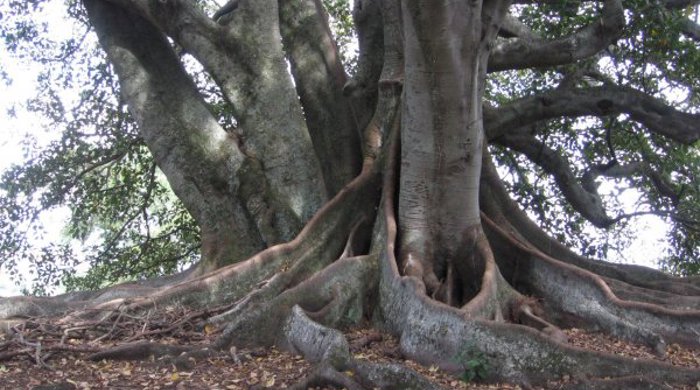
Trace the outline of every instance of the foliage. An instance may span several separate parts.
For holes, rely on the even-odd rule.
[[[455,357],[455,361],[463,367],[463,371],[460,378],[466,383],[482,380],[486,378],[491,368],[489,362],[488,358],[485,353],[476,348],[473,344],[465,343]]]
[[[356,36],[351,11],[351,5],[349,0],[324,0],[323,3],[330,17],[330,26],[334,33],[336,39],[336,43],[339,48],[340,56],[346,70],[349,74],[353,74],[357,64],[357,51]]]
[[[534,125],[532,131],[540,142],[556,151],[569,162],[577,177],[581,177],[590,166],[616,163],[620,165],[643,162],[647,173],[619,178],[598,178],[597,185],[608,190],[601,194],[609,214],[620,221],[606,229],[596,229],[569,206],[550,176],[524,156],[505,148],[491,147],[511,193],[524,208],[546,230],[559,240],[586,256],[605,259],[610,257],[630,260],[627,248],[636,235],[635,216],[656,215],[658,223],[668,224],[666,255],[659,264],[662,268],[675,274],[690,275],[700,273],[700,237],[697,168],[700,161],[700,145],[683,146],[652,133],[625,115],[607,118],[587,117],[556,119]],[[700,47],[681,33],[681,20],[698,12],[695,8],[671,9],[644,1],[629,1],[624,4],[629,25],[620,40],[606,51],[591,59],[553,69],[531,69],[502,72],[491,75],[488,81],[487,99],[494,106],[506,104],[513,99],[555,89],[564,78],[576,72],[592,69],[599,73],[600,79],[584,78],[579,82],[581,87],[600,85],[607,82],[628,86],[656,97],[686,112],[697,112],[699,86]],[[570,34],[590,22],[599,12],[600,3],[566,1],[557,3],[518,5],[519,19],[543,37],[554,38]],[[660,191],[654,180],[666,182],[670,191]],[[622,203],[623,198],[635,199],[632,205]]]
[[[37,132],[28,134],[24,142],[25,161],[3,172],[1,183],[0,252],[12,276],[20,280],[28,276],[19,274],[18,262],[30,262],[34,273],[32,293],[50,293],[61,281],[69,290],[94,288],[124,279],[143,278],[169,273],[196,259],[200,240],[197,226],[171,192],[167,183],[157,169],[119,96],[118,82],[93,35],[85,33],[80,41],[54,42],[45,33],[39,41],[43,52],[34,53],[37,34],[26,28],[19,13],[13,15],[14,25],[3,24],[2,31],[9,50],[35,60],[41,55],[47,64],[38,74],[39,95],[17,109],[24,109],[46,119],[44,134]],[[62,242],[43,244],[45,233],[42,228],[42,212],[70,208],[70,218],[66,222]],[[76,5],[72,10],[74,29],[88,30],[79,17],[83,11]],[[77,276],[74,269],[80,262],[93,266],[86,276]],[[75,67],[90,69],[86,74],[72,72]],[[40,3],[35,9],[35,16],[44,11]],[[55,138],[48,145],[40,137]],[[66,98],[65,90],[74,95]],[[222,122],[228,117],[222,112]]]

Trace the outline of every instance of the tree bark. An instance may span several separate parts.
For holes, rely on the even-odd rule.
[[[186,73],[164,36],[145,19],[104,1],[87,0],[85,4],[102,44],[120,78],[121,91],[139,125],[140,133],[153,154],[158,165],[165,174],[173,190],[202,229],[202,261],[204,269],[211,270],[231,262],[247,258],[265,247],[265,243],[246,208],[241,204],[236,192],[241,183],[236,174],[246,172],[246,167],[251,165],[251,159],[240,152],[234,139],[221,128],[200,97],[196,87]]]
[[[478,198],[482,151],[484,139],[481,103],[489,41],[492,37],[487,32],[491,26],[482,22],[482,3],[457,2],[434,4],[418,2],[404,2],[402,6],[405,42],[405,97],[401,138],[401,168],[398,211],[400,246],[399,251],[402,271],[423,281],[429,294],[437,294],[444,280],[450,285],[462,285],[461,291],[443,291],[439,293],[447,297],[457,294],[454,300],[461,303],[470,299],[478,288],[484,268],[483,259],[476,249],[481,236]],[[497,23],[498,14],[492,14],[491,23]]]

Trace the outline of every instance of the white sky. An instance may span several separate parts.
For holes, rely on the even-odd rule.
[[[8,55],[0,45],[0,60],[14,82],[9,87],[0,82],[0,173],[11,165],[21,163],[24,159],[23,152],[20,143],[25,134],[33,134],[44,144],[50,142],[57,134],[46,130],[44,120],[16,106],[16,117],[7,116],[7,111],[14,104],[23,102],[32,97],[36,89],[36,80],[38,65],[22,63]],[[635,220],[639,235],[629,250],[625,260],[641,264],[653,266],[657,258],[661,256],[666,227],[660,219],[655,217],[643,217]],[[43,15],[54,22],[50,24],[52,35],[56,37],[72,34],[64,28],[72,24],[61,20],[64,14],[62,2],[55,1],[49,3]],[[64,209],[47,214],[42,220],[46,227],[48,240],[59,240],[62,227],[69,216],[68,211]],[[21,289],[10,281],[6,270],[0,266],[0,296],[18,295]],[[27,272],[28,268],[26,264],[21,266],[23,272]],[[634,198],[628,200],[633,203]]]
[[[24,102],[36,95],[37,85],[36,81],[41,65],[24,62],[12,57],[0,44],[0,61],[12,80],[10,86],[0,81],[0,173],[14,164],[21,164],[25,159],[24,153],[21,142],[27,134],[34,135],[38,145],[46,145],[61,135],[47,130],[48,121],[29,112],[24,109]],[[65,7],[60,0],[46,3],[43,14],[49,21],[49,33],[56,39],[63,39],[71,35],[72,24],[63,19],[65,12]],[[61,230],[70,215],[68,209],[59,209],[42,215],[41,221],[45,228],[47,239],[53,241],[61,240]],[[22,287],[29,286],[17,286],[10,280],[6,268],[0,265],[0,296],[19,295]],[[30,272],[29,265],[25,263],[20,265],[20,272],[26,275]],[[8,115],[8,110],[14,106],[15,117]]]

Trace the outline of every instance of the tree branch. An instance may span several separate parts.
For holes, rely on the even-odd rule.
[[[499,36],[507,38],[518,38],[528,40],[535,40],[541,38],[536,34],[526,25],[512,15],[508,14],[503,18],[502,23],[500,27]]]
[[[201,63],[212,76],[232,108],[248,155],[258,158],[260,170],[256,175],[277,195],[276,204],[264,205],[275,213],[281,229],[295,232],[283,234],[285,240],[290,239],[298,232],[296,227],[310,218],[326,198],[320,165],[316,157],[299,100],[287,68],[279,26],[278,0],[266,0],[239,2],[235,11],[222,15],[216,23],[188,0],[151,1],[147,0],[108,0],[136,12],[170,37]]]
[[[691,144],[700,138],[700,114],[691,114],[678,111],[655,98],[630,88],[620,87],[608,84],[603,86],[584,89],[560,88],[535,96],[531,96],[516,100],[502,107],[496,108],[484,107],[484,122],[488,138],[495,138],[514,129],[543,120],[566,116],[570,117],[590,115],[599,116],[615,115],[624,113],[629,115],[631,119],[641,123],[651,131],[683,144]]]
[[[585,218],[598,227],[606,228],[615,222],[607,214],[595,187],[591,188],[582,185],[574,174],[567,159],[542,143],[524,128],[520,128],[518,132],[507,133],[493,140],[493,142],[523,154],[553,177],[568,203]]]
[[[100,160],[91,163],[85,168],[76,174],[74,178],[71,180],[70,184],[66,186],[65,190],[66,192],[77,184],[82,177],[95,170],[111,164],[111,163],[116,162],[124,158],[128,154],[132,152],[131,148],[139,144],[142,140],[136,139],[129,142],[124,150],[119,150],[111,155],[105,157]]]
[[[158,165],[167,177],[172,189],[202,229],[203,233],[215,232],[236,237],[236,243],[229,246],[230,258],[245,258],[258,251],[262,246],[258,231],[250,222],[248,215],[237,202],[231,202],[228,191],[231,172],[240,169],[245,158],[211,114],[165,37],[148,21],[111,3],[97,0],[84,0],[89,16],[101,43],[120,78],[121,92],[139,126],[139,131]]]
[[[595,179],[600,176],[611,177],[615,178],[630,177],[636,175],[643,175],[648,177],[654,187],[660,195],[669,198],[675,206],[680,202],[681,194],[676,191],[672,182],[646,163],[639,162],[635,162],[624,165],[620,165],[616,163],[607,165],[595,165],[590,167],[584,174],[581,179],[582,185],[587,188],[587,186],[594,186]]]
[[[685,36],[697,42],[700,42],[700,25],[690,19],[686,18],[681,21],[681,30]]]
[[[622,34],[625,23],[622,4],[620,0],[605,0],[600,18],[591,24],[581,29],[572,35],[552,40],[538,39],[533,37],[515,38],[496,45],[492,51],[489,61],[489,72],[536,67],[542,67],[572,63],[578,60],[592,56],[614,43]]]
[[[334,195],[358,174],[361,166],[360,130],[358,121],[353,112],[351,100],[342,93],[347,79],[332,33],[328,24],[328,18],[320,0],[279,0],[280,14],[280,30],[298,94],[303,107],[307,126],[312,139],[317,157],[319,158],[329,197]]]

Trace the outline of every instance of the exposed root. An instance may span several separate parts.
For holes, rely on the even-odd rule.
[[[504,380],[528,386],[542,384],[548,380],[566,375],[579,382],[597,378],[622,378],[632,376],[641,376],[653,381],[688,384],[700,380],[700,372],[651,361],[640,361],[588,351],[566,345],[528,327],[470,318],[463,310],[438,303],[426,296],[415,278],[401,276],[398,269],[394,246],[397,232],[394,210],[394,180],[390,177],[385,177],[381,232],[374,234],[386,237],[386,245],[381,254],[380,305],[379,316],[385,328],[398,337],[403,354],[423,364],[435,364],[448,371],[457,373],[464,368],[455,360],[463,349],[475,349],[489,360],[492,370],[485,379],[491,381]],[[527,279],[541,277],[543,285],[555,285],[560,295],[575,294],[579,287],[551,281],[556,275],[539,270],[530,272],[521,268],[511,267]],[[576,268],[562,263],[562,271]],[[596,295],[587,299],[596,303]],[[492,247],[498,247],[499,242],[492,242]]]
[[[697,308],[700,295],[700,276],[695,276],[683,278],[671,276],[661,271],[637,265],[625,264],[618,264],[597,260],[592,260],[574,253],[567,247],[551,237],[532,221],[510,196],[500,179],[489,153],[485,152],[482,162],[482,169],[480,197],[480,204],[485,214],[500,226],[506,227],[523,243],[529,245],[550,257],[589,271],[604,278],[622,282],[627,286],[635,286],[646,290],[666,293],[663,305],[673,305],[676,296],[685,303],[696,302],[689,307]],[[610,286],[614,289],[623,285]],[[637,297],[635,300],[644,300]],[[624,291],[620,296],[625,295]]]
[[[349,345],[343,334],[336,330],[325,327],[309,319],[300,307],[295,306],[284,327],[285,341],[285,347],[294,352],[302,354],[307,360],[319,364],[318,372],[322,373],[321,378],[348,381],[353,387],[345,386],[349,388],[369,389],[380,388],[394,388],[424,390],[439,389],[440,387],[409,368],[394,364],[383,364],[363,362],[353,358],[350,353]],[[345,373],[351,373],[351,377]],[[331,381],[325,384],[333,384]]]
[[[378,283],[377,272],[377,255],[367,255],[338,260],[314,276],[268,301],[260,302],[227,319],[225,329],[217,343],[217,348],[226,348],[230,343],[238,346],[265,345],[269,346],[279,342],[282,325],[294,306],[298,305],[314,315],[315,319],[329,326],[345,326],[356,324],[368,315],[367,309],[369,300]]]
[[[477,241],[476,250],[484,260],[485,266],[478,294],[461,308],[467,316],[471,318],[482,318],[497,321],[505,321],[504,313],[508,313],[513,305],[522,298],[520,294],[515,291],[505,280],[501,275],[487,240],[480,228]],[[462,278],[469,276],[465,273]]]
[[[533,299],[523,298],[512,307],[512,312],[511,316],[516,323],[522,324],[538,330],[549,336],[554,340],[563,343],[567,342],[568,338],[564,332],[558,327],[545,320],[541,313],[535,313],[540,311],[537,302]]]
[[[92,291],[82,291],[66,293],[52,297],[40,297],[22,296],[7,298],[0,297],[0,326],[6,319],[19,318],[56,317],[70,312],[84,310],[99,304],[117,300],[124,302],[132,298],[151,295],[157,292],[159,288],[180,283],[186,280],[192,275],[194,267],[177,274],[164,276],[151,279],[133,282],[128,282]]]
[[[565,345],[527,327],[481,320],[468,320],[460,310],[435,303],[419,293],[415,284],[408,279],[389,275],[390,262],[384,261],[380,295],[383,320],[389,330],[400,338],[400,346],[405,355],[423,364],[435,364],[448,371],[458,374],[463,368],[456,360],[462,350],[469,349],[478,350],[486,356],[493,370],[486,379],[492,381],[505,380],[526,385],[544,384],[547,380],[567,375],[578,380],[583,380],[582,375],[599,378],[638,375],[653,379],[675,383],[692,383],[700,379],[700,372],[651,361],[637,361],[583,350]]]
[[[340,257],[341,258],[357,256],[367,253],[370,241],[370,236],[371,230],[370,221],[366,219],[362,219],[357,222],[350,233],[345,247]]]
[[[46,316],[58,316],[69,313],[63,320],[67,323],[98,316],[105,312],[120,310],[136,313],[152,308],[177,305],[195,308],[220,305],[238,301],[266,280],[273,278],[278,272],[287,270],[303,258],[321,259],[320,266],[339,258],[354,227],[362,220],[373,220],[375,202],[378,198],[376,182],[379,176],[376,170],[367,167],[360,176],[347,186],[318,212],[293,241],[272,247],[243,262],[226,267],[206,275],[174,284],[157,287],[141,286],[136,283],[129,283],[101,291],[97,296],[90,294],[69,294],[50,298],[32,297],[0,298],[0,319],[7,319]]]
[[[700,296],[692,296],[680,295],[638,286],[632,285],[619,280],[607,277],[603,277],[603,279],[617,297],[623,300],[645,302],[654,304],[677,310],[700,310]]]
[[[548,236],[523,213],[508,196],[489,159],[484,159],[484,173],[482,177],[482,198],[486,213],[481,217],[501,268],[510,271],[505,277],[521,291],[543,298],[548,317],[554,322],[563,326],[602,330],[628,340],[645,343],[662,353],[666,342],[676,342],[688,345],[700,346],[700,291],[694,286],[698,280],[675,278],[645,267],[616,265],[588,260],[576,255]],[[562,256],[555,258],[547,254]]]
[[[231,310],[211,318],[210,322],[219,324],[234,320],[252,308],[263,305],[272,300],[283,292],[292,289],[332,263],[335,259],[327,257],[305,256],[296,261],[291,267],[276,274],[269,280],[262,283],[258,289],[253,291],[237,303]],[[366,226],[364,218],[357,221],[349,236],[348,241],[340,257],[341,260],[349,257],[350,254],[360,251],[367,247],[367,239],[368,233],[359,229]],[[364,236],[361,240],[360,236]]]
[[[89,360],[97,361],[105,359],[116,360],[144,360],[150,357],[160,358],[167,355],[176,356],[192,350],[192,347],[146,342],[138,342],[136,343],[123,344],[113,348],[95,353],[88,357]]]
[[[700,345],[700,310],[675,310],[644,302],[625,301],[617,297],[601,277],[590,272],[556,260],[516,240],[485,216],[484,222],[494,234],[493,241],[496,245],[512,248],[508,253],[508,260],[518,263],[509,265],[518,269],[518,279],[532,294],[542,298],[548,309],[547,312],[555,322],[565,325],[593,329],[602,329],[621,338],[646,344],[662,352],[667,341],[696,346]]]
[[[602,379],[598,378],[584,380],[561,387],[564,389],[571,390],[615,390],[624,389],[649,390],[674,389],[674,386],[668,383],[664,383],[639,376],[630,376],[626,377]]]
[[[139,285],[129,284],[94,295],[73,295],[56,300],[16,298],[0,302],[0,315],[18,316],[72,313],[39,329],[50,337],[39,343],[25,331],[32,322],[22,318],[5,321],[6,331],[24,344],[4,358],[30,353],[38,365],[46,365],[52,351],[70,347],[69,337],[95,342],[110,339],[131,341],[174,334],[198,335],[206,343],[220,331],[217,341],[203,345],[176,346],[151,342],[129,343],[105,350],[88,349],[91,359],[143,359],[153,357],[184,370],[194,360],[228,353],[237,362],[236,347],[279,346],[302,355],[318,367],[295,387],[332,386],[359,389],[385,388],[430,389],[439,387],[411,369],[398,364],[376,364],[353,358],[346,337],[334,329],[369,320],[398,337],[402,356],[458,374],[465,370],[464,351],[477,351],[491,369],[482,380],[511,382],[526,386],[542,385],[562,377],[573,378],[572,388],[661,387],[671,384],[693,384],[700,379],[700,372],[655,361],[643,361],[584,350],[566,344],[566,334],[556,326],[569,325],[601,329],[622,338],[643,342],[661,349],[665,340],[700,346],[700,311],[680,309],[698,308],[698,297],[680,295],[675,289],[653,290],[648,283],[639,285],[604,277],[546,255],[524,236],[501,228],[514,226],[506,216],[497,214],[499,225],[483,215],[484,234],[478,224],[468,230],[460,255],[439,265],[437,274],[428,258],[416,262],[423,270],[403,266],[406,274],[400,275],[396,255],[396,223],[394,213],[394,177],[389,173],[384,179],[381,215],[375,219],[378,173],[368,169],[317,215],[294,241],[273,247],[244,262],[201,277],[172,284]],[[395,172],[396,148],[390,148],[387,172]],[[215,310],[192,311],[192,307],[210,307],[223,304]],[[370,238],[368,222],[377,220]],[[169,318],[166,314],[177,309],[184,310]]]
[[[3,338],[8,340],[0,345],[0,361],[11,359],[23,355],[30,355],[37,365],[49,366],[52,358],[60,352],[77,353],[94,353],[93,357],[97,359],[108,358],[130,360],[142,359],[152,355],[158,357],[177,354],[195,347],[178,347],[140,342],[130,343],[130,341],[155,338],[178,337],[195,343],[205,341],[212,332],[204,326],[203,320],[218,312],[214,310],[188,311],[181,307],[180,309],[151,313],[141,316],[134,316],[121,311],[115,311],[99,320],[87,320],[70,324],[62,323],[55,319],[33,319],[20,321],[7,331]],[[126,344],[105,350],[101,343],[108,340],[118,340]]]
[[[159,361],[164,365],[173,365],[178,369],[183,370],[187,370],[191,368],[194,361],[219,357],[224,353],[208,347],[185,346],[165,344],[150,342],[138,342],[134,343],[124,344],[89,355],[87,359],[92,361],[111,360],[128,360],[126,361],[151,359]],[[236,361],[237,357],[233,348],[230,352],[230,356],[233,361]]]
[[[324,388],[328,386],[332,386],[338,388],[343,388],[349,390],[364,390],[365,388],[345,374],[338,371],[330,365],[325,363],[320,363],[308,376],[298,383],[290,387],[291,390],[306,390],[310,388]]]

